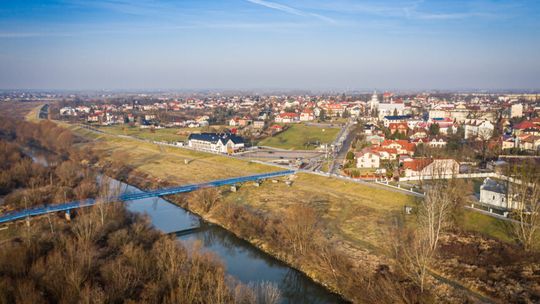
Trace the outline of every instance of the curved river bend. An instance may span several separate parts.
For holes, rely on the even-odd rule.
[[[206,224],[197,216],[180,207],[160,198],[150,198],[126,202],[128,209],[134,212],[146,214],[150,217],[153,225],[165,233],[172,233],[198,227],[200,228],[177,234],[177,238],[183,242],[200,242],[202,249],[212,252],[218,256],[225,265],[227,273],[241,282],[246,284],[252,282],[256,283],[265,281],[275,283],[281,291],[281,303],[297,304],[302,303],[316,304],[329,303],[345,303],[342,299],[322,286],[316,283],[300,272],[290,267],[219,226]],[[37,163],[47,166],[51,160],[47,152],[36,149],[25,151]],[[111,189],[119,189],[123,192],[140,192],[140,189],[114,179],[110,179]]]
[[[128,209],[135,212],[148,214],[154,226],[166,233],[170,233],[201,226],[200,228],[185,234],[179,234],[178,239],[184,242],[190,242],[199,241],[202,245],[202,250],[208,250],[218,255],[226,267],[227,273],[243,283],[268,281],[276,284],[281,292],[281,303],[344,303],[341,299],[337,296],[296,270],[289,267],[280,261],[270,256],[226,230],[216,225],[207,225],[197,216],[161,198],[151,198],[127,202]],[[113,180],[113,187],[121,187],[122,191],[133,192],[142,190],[118,181]]]

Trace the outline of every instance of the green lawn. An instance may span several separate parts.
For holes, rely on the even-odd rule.
[[[512,236],[510,235],[509,222],[486,215],[472,210],[464,210],[461,217],[459,219],[459,224],[464,230],[480,232],[481,233],[501,240],[507,242],[513,242]]]
[[[150,129],[142,129],[138,127],[131,127],[127,125],[115,125],[113,126],[99,126],[98,129],[110,134],[119,135],[124,135],[136,137],[141,139],[145,139],[149,140],[171,142],[182,141],[186,140],[189,133],[195,132],[199,132],[201,128],[171,128],[155,129],[153,133]]]
[[[290,126],[290,128],[283,132],[275,136],[267,138],[258,143],[261,145],[285,149],[298,150],[304,150],[315,149],[318,145],[316,144],[332,143],[337,135],[340,129],[336,128],[324,128],[313,126],[307,126],[303,124],[295,124]]]

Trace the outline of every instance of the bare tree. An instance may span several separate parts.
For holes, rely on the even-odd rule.
[[[217,204],[221,200],[222,196],[220,191],[215,188],[204,188],[206,189],[201,189],[193,192],[189,199],[189,203],[198,207],[202,209],[206,213],[210,212]]]
[[[458,198],[456,184],[453,180],[448,181],[440,180],[434,180],[426,194],[425,199],[419,203],[417,217],[418,225],[416,229],[409,229],[402,227],[396,233],[393,246],[393,254],[401,271],[413,281],[416,283],[422,292],[425,290],[428,271],[436,254],[440,238],[446,229],[450,226],[453,212],[456,208]]]
[[[513,215],[516,220],[512,226],[512,232],[524,250],[529,251],[533,249],[537,244],[539,239],[538,235],[540,223],[540,177],[535,166],[528,166],[524,165],[519,168],[514,168],[516,180],[510,181],[508,192],[508,203],[513,209]]]
[[[309,244],[312,242],[318,220],[315,211],[310,207],[306,205],[295,205],[288,208],[285,215],[283,225],[284,223],[284,229],[285,235],[291,243],[293,251],[300,254],[305,253],[309,247]]]
[[[102,227],[105,223],[109,203],[111,203],[118,199],[121,192],[121,184],[119,183],[116,184],[112,179],[105,175],[102,175],[100,182],[99,191],[98,197],[96,202],[96,206],[99,212],[101,220]]]
[[[427,192],[424,200],[420,204],[418,210],[418,218],[419,230],[426,236],[430,250],[435,251],[442,233],[450,224],[452,210],[454,209],[456,202],[454,199],[454,195],[453,190],[447,182],[441,181],[435,181]]]
[[[257,296],[256,296],[258,304],[278,304],[281,297],[281,293],[279,289],[276,284],[268,281],[263,281],[254,286],[254,284],[250,284],[251,289],[256,291]]]

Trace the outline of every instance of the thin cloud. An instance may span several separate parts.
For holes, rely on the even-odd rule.
[[[96,0],[92,1],[76,0],[65,0],[65,3],[76,6],[85,7],[90,7],[102,9],[130,15],[157,15],[170,12],[174,10],[174,7],[173,7],[161,2],[144,0]]]
[[[263,0],[246,0],[247,2],[268,8],[284,12],[289,14],[306,17],[312,17],[331,23],[336,23],[333,19],[322,15],[301,10],[285,5],[274,2],[267,1]]]
[[[187,30],[209,29],[210,30],[244,30],[248,31],[252,30],[273,31],[307,28],[314,24],[306,23],[281,22],[255,23],[232,22],[230,23],[195,23],[170,26],[144,26],[128,25],[124,24],[119,27],[111,24],[106,27],[115,29],[109,29],[84,25],[77,31],[10,31],[0,31],[0,39],[36,38],[37,37],[69,37],[99,35],[130,34],[140,34],[163,33]]]
[[[453,20],[480,17],[494,17],[498,16],[494,12],[484,11],[480,8],[474,10],[449,12],[439,12],[431,10],[423,10],[420,6],[425,2],[422,0],[416,1],[402,1],[392,4],[394,5],[383,2],[374,2],[362,3],[343,1],[324,2],[318,4],[318,8],[343,13],[359,13],[376,16],[390,18],[400,18],[424,20]],[[496,9],[497,7],[491,8]]]

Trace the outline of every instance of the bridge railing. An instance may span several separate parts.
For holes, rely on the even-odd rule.
[[[214,187],[264,179],[274,177],[290,175],[296,172],[293,170],[285,170],[248,176],[224,179],[203,183],[186,185],[182,186],[148,191],[144,191],[133,193],[125,193],[110,201],[130,201],[159,196],[169,195],[194,191],[201,188]],[[0,216],[0,223],[3,223],[34,216],[80,208],[87,207],[94,205],[98,202],[94,199],[85,199],[87,200],[75,201],[61,204],[42,206],[34,208],[6,213]]]

